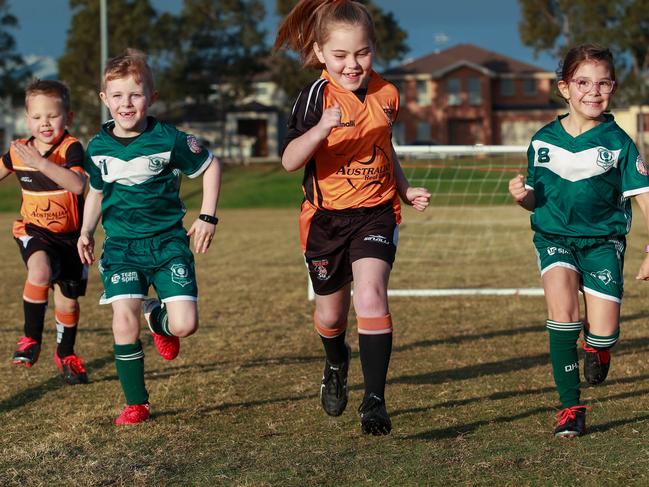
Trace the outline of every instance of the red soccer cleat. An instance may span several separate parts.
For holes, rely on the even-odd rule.
[[[148,326],[151,331],[156,349],[161,357],[166,360],[173,360],[178,356],[180,349],[180,341],[178,337],[162,335],[155,333],[151,327],[150,322],[150,315],[153,310],[160,305],[160,301],[156,299],[145,299],[142,304],[143,314]]]
[[[81,358],[74,354],[61,358],[55,350],[54,356],[55,362],[58,368],[61,372],[66,383],[71,385],[82,384],[87,384],[88,380],[87,373],[85,369],[84,364]]]
[[[13,354],[12,361],[13,365],[23,365],[27,368],[29,368],[35,364],[38,359],[40,352],[40,343],[30,337],[22,336],[17,340],[17,348]]]
[[[148,403],[143,404],[129,405],[125,406],[121,414],[115,419],[114,424],[117,425],[126,425],[142,423],[148,420],[150,416],[150,404]]]

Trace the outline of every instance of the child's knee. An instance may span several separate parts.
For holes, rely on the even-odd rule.
[[[170,330],[173,334],[175,336],[182,338],[189,336],[195,333],[198,329],[198,320],[196,316],[188,317],[181,320],[174,321],[170,320],[169,325]]]

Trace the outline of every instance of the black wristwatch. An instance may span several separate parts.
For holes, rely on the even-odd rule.
[[[200,214],[197,218],[201,220],[214,225],[217,225],[219,220],[218,217],[207,214]]]

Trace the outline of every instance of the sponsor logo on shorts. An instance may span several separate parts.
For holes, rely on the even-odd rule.
[[[378,243],[386,245],[390,245],[390,241],[385,237],[381,235],[368,235],[362,240],[366,241]]]
[[[27,176],[22,176],[21,178],[20,176],[20,181],[26,183],[31,183],[33,182],[31,177]]]
[[[134,282],[139,280],[137,272],[133,271],[129,272],[122,272],[113,274],[110,279],[113,284]]]
[[[556,254],[569,255],[570,251],[560,247],[548,247],[547,250],[547,254],[551,256],[555,255]]]
[[[327,259],[322,259],[318,260],[312,260],[312,264],[317,274],[317,279],[323,281],[328,280],[331,275],[328,275],[327,267],[329,263]]]
[[[615,164],[616,160],[615,154],[609,150],[603,147],[597,148],[598,154],[596,162],[599,166],[606,170],[610,168]]]
[[[173,282],[183,287],[191,283],[192,281],[190,271],[188,266],[184,264],[173,264],[170,269],[172,277],[172,282]]]
[[[187,144],[191,152],[195,154],[199,154],[203,149],[198,141],[195,136],[191,135],[187,135]]]
[[[605,285],[607,285],[610,283],[614,283],[615,285],[612,274],[608,269],[606,269],[599,271],[590,273],[591,276],[597,279]]]
[[[636,159],[636,168],[638,172],[638,173],[644,176],[648,176],[649,174],[649,169],[646,162],[641,155],[638,155]]]

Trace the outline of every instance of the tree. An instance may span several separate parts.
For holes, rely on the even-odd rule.
[[[18,26],[18,22],[15,16],[10,13],[8,0],[0,0],[0,98],[7,98],[15,96],[22,92],[21,80],[27,77],[29,73],[22,70],[23,64],[22,57],[15,52],[15,40],[9,30]]]
[[[392,12],[385,12],[370,0],[357,0],[368,8],[374,22],[377,39],[377,51],[375,59],[377,65],[382,68],[387,68],[394,62],[402,59],[409,50],[406,40],[407,32],[400,28]],[[291,55],[284,52],[276,53],[273,69],[273,78],[290,97],[296,96],[300,89],[317,76],[317,71],[303,69],[298,61]],[[276,0],[276,13],[282,17],[286,16],[299,0]]]
[[[594,42],[608,47],[615,53],[617,78],[620,89],[616,97],[617,103],[647,105],[649,92],[647,85],[649,73],[649,0],[618,0],[614,2],[606,0],[520,0],[522,15],[519,30],[523,43],[533,48],[536,53],[547,51],[560,59],[571,46],[586,42]],[[639,131],[643,134],[644,118],[639,117]],[[639,138],[640,151],[644,153],[643,139]]]
[[[98,95],[100,88],[100,47],[99,2],[95,0],[69,0],[73,15],[66,42],[65,52],[59,60],[59,73],[62,80],[67,80],[71,90],[72,103],[79,134],[96,133],[100,123],[100,101]],[[156,11],[152,8],[149,0],[112,0],[108,3],[108,53],[111,57],[120,54],[128,47],[134,47],[147,52],[156,38],[155,24],[157,17]]]
[[[265,32],[258,27],[266,14],[261,0],[185,0],[180,15],[176,18],[169,15],[161,17],[159,27],[162,32],[161,38],[169,41],[162,41],[159,47],[161,58],[168,60],[161,89],[169,100],[179,101],[188,98],[198,104],[215,103],[223,112],[248,92],[253,76],[264,69],[262,62],[269,52],[264,40]]]

